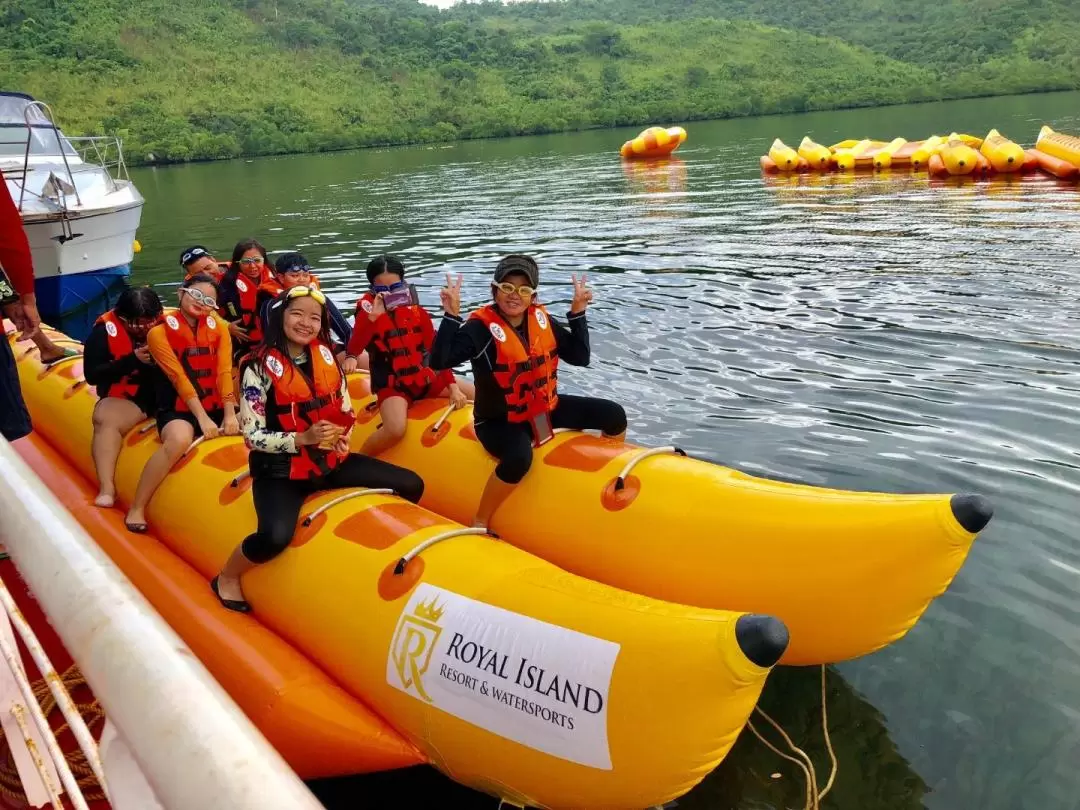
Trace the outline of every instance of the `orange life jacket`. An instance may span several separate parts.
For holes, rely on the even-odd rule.
[[[530,422],[542,414],[550,413],[557,405],[557,374],[558,356],[556,339],[547,310],[542,305],[531,305],[525,315],[529,346],[524,346],[516,330],[499,315],[494,305],[488,305],[472,313],[469,319],[478,319],[485,323],[494,339],[497,355],[493,371],[494,379],[502,390],[506,401],[508,422]]]
[[[257,314],[258,292],[273,279],[264,265],[259,280],[252,279],[244,275],[242,271],[238,273],[235,280],[238,302],[237,323],[247,331],[253,343],[260,342],[262,335],[262,331]],[[276,296],[280,290],[280,284],[278,290],[272,294]]]
[[[217,386],[217,359],[222,330],[226,328],[212,312],[198,321],[196,334],[178,309],[166,312],[164,320],[165,330],[169,343],[195,390],[204,409],[208,412],[221,409],[223,405]],[[180,412],[186,412],[190,409],[178,396],[175,409]]]
[[[96,324],[104,324],[107,336],[107,344],[112,360],[116,361],[133,353],[135,348],[129,333],[117,315],[111,310],[106,312],[97,319]],[[132,381],[132,373],[108,386],[103,395],[105,397],[113,397],[133,400],[138,392],[138,385]]]
[[[425,323],[430,321],[429,315],[418,304],[398,307],[379,316],[373,324],[374,333],[371,341],[377,351],[389,358],[391,369],[388,386],[416,391],[429,386],[435,382],[437,373],[426,364],[425,355],[432,348],[425,341]],[[367,318],[374,304],[374,295],[366,292],[358,301],[356,318]]]
[[[268,429],[301,433],[320,420],[327,420],[348,428],[354,417],[341,411],[342,399],[341,390],[342,374],[330,347],[318,340],[309,345],[311,379],[289,359],[276,350],[269,350],[262,361],[272,383],[273,397],[267,408]],[[298,446],[299,452],[290,459],[289,479],[303,480],[326,475],[340,463],[341,459],[333,450],[324,450],[312,445]]]

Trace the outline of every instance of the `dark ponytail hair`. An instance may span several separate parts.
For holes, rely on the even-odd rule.
[[[380,255],[370,261],[366,269],[366,274],[369,285],[373,285],[376,277],[382,273],[387,272],[395,274],[403,280],[405,276],[405,269],[403,264],[397,257],[390,255]]]
[[[253,249],[258,250],[264,261],[264,264],[268,264],[268,255],[266,249],[260,242],[253,238],[249,238],[238,242],[234,247],[230,264],[229,269],[237,272],[240,268],[240,261],[246,252]]]
[[[157,293],[151,288],[147,286],[130,287],[121,292],[113,309],[116,315],[129,322],[147,318],[156,318],[163,313],[163,304]]]

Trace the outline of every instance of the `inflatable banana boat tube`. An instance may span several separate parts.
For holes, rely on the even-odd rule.
[[[493,517],[491,529],[511,543],[579,575],[637,593],[689,605],[766,613],[780,617],[791,631],[791,642],[782,664],[812,664],[841,661],[870,653],[902,637],[947,587],[963,563],[976,535],[992,517],[989,501],[975,495],[906,495],[842,491],[766,480],[711,463],[576,432],[564,432],[537,450],[529,474]],[[383,457],[417,471],[427,482],[423,502],[429,509],[464,523],[470,522],[494,462],[475,439],[469,406],[444,418],[444,400],[422,400],[410,409],[407,436]],[[372,397],[361,401],[353,442],[357,449],[379,423]]]
[[[1036,142],[1036,149],[1055,158],[1071,163],[1073,166],[1080,167],[1080,137],[1057,132],[1045,124],[1041,129]]]
[[[781,656],[788,638],[783,624],[772,617],[670,604],[582,579],[518,548],[379,490],[346,490],[321,494],[307,503],[292,546],[281,557],[245,576],[244,587],[258,620],[372,710],[430,762],[456,780],[516,804],[549,807],[636,808],[664,803],[687,792],[723,759],[753,709],[771,665]],[[195,445],[174,467],[147,509],[151,529],[165,546],[208,581],[256,522],[246,474],[246,451],[240,437],[222,437]],[[80,357],[43,368],[32,345],[15,345],[20,380],[38,435],[89,479],[94,394],[82,379]],[[144,464],[159,444],[149,421],[126,436],[115,474],[120,503],[129,502]]]
[[[639,135],[623,144],[620,150],[621,157],[625,159],[654,159],[668,156],[682,145],[687,138],[687,133],[684,128],[676,126],[671,128],[651,127],[643,130]]]

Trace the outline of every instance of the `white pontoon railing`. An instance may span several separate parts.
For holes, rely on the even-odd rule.
[[[39,480],[7,442],[0,438],[0,539],[105,711],[108,721],[164,810],[205,810],[210,807],[237,810],[316,810],[322,806],[184,644]],[[124,801],[124,790],[109,790],[110,768],[93,750],[83,752],[106,781],[103,787],[116,810],[148,807],[147,802]]]

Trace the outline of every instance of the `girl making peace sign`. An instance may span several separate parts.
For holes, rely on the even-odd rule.
[[[628,426],[624,409],[619,404],[605,399],[559,394],[556,387],[558,361],[586,367],[591,359],[586,310],[593,297],[584,277],[574,279],[574,296],[565,326],[553,318],[536,300],[539,272],[536,262],[529,256],[510,255],[498,262],[492,282],[493,303],[473,312],[467,321],[460,317],[461,276],[440,292],[445,315],[431,350],[430,364],[433,369],[447,369],[471,360],[475,383],[474,426],[478,441],[499,461],[482,494],[473,525],[487,528],[494,512],[526,474],[531,466],[533,450],[551,438],[554,428],[598,429],[607,437],[622,439]]]

